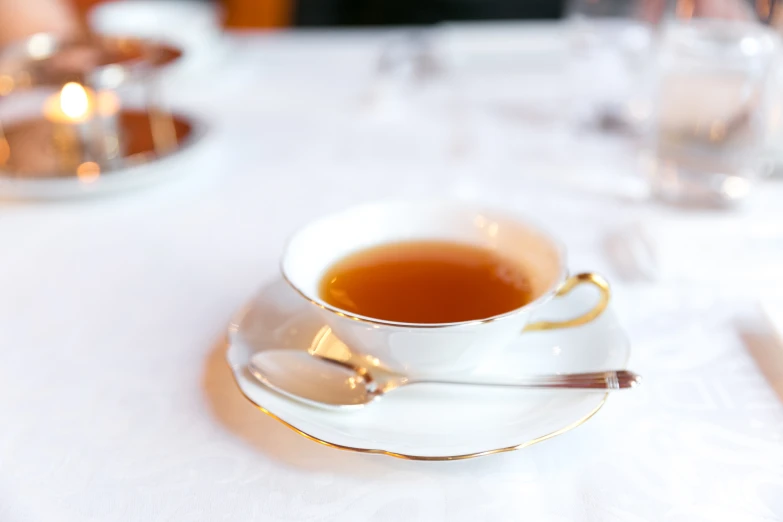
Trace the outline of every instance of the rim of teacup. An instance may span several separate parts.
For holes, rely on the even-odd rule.
[[[568,277],[567,254],[564,244],[535,220],[502,208],[494,208],[486,205],[450,200],[414,200],[383,200],[351,206],[336,212],[326,214],[309,221],[291,234],[285,244],[279,266],[282,279],[296,292],[306,300],[317,307],[341,317],[363,323],[392,327],[426,329],[444,328],[475,325],[494,322],[522,313],[551,300]],[[286,272],[286,261],[290,245],[300,233],[317,222],[366,208],[381,205],[388,206],[410,204],[413,203],[425,203],[429,205],[451,206],[476,213],[486,214],[523,224],[547,239],[556,250],[560,264],[557,279],[540,296],[520,307],[486,318],[455,322],[435,323],[416,323],[385,320],[353,313],[327,303],[318,296],[301,289]]]

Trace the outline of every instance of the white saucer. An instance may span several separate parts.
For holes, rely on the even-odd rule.
[[[584,423],[602,407],[608,395],[602,392],[564,391],[539,391],[422,385],[404,388],[361,410],[345,412],[323,410],[288,399],[266,388],[252,378],[245,368],[252,354],[267,349],[308,349],[339,358],[352,356],[343,343],[336,338],[320,319],[312,305],[305,301],[280,279],[262,289],[230,327],[227,359],[241,392],[264,412],[309,439],[340,449],[382,454],[413,460],[454,460],[519,449],[563,433]],[[475,373],[488,375],[581,372],[626,368],[631,346],[610,309],[600,317],[586,326],[550,332],[526,333],[497,360],[490,361]],[[569,317],[592,305],[593,295],[576,291],[566,298],[556,300],[546,307],[547,318]]]

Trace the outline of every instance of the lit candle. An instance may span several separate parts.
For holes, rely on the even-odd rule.
[[[85,123],[91,119],[94,109],[94,95],[81,85],[75,82],[69,82],[63,86],[62,90],[58,93],[53,95],[46,100],[44,108],[44,114],[47,119],[54,123],[74,124]]]
[[[118,135],[117,115],[119,111],[119,101],[112,91],[101,91],[97,95],[91,90],[75,82],[69,82],[63,86],[60,92],[48,98],[44,105],[44,116],[54,124],[54,135],[55,146],[61,161],[61,166],[64,170],[71,171],[78,165],[85,161],[104,164],[117,158],[120,154],[120,147]]]
[[[47,98],[44,104],[44,117],[53,124],[53,141],[60,168],[63,172],[73,172],[89,155],[88,149],[89,133],[87,122],[91,119],[93,110],[90,94],[79,83],[71,82],[63,86],[60,92]]]

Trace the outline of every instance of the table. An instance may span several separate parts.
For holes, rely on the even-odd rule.
[[[757,306],[759,298],[783,300],[782,278],[754,278],[753,261],[783,262],[782,234],[771,236],[745,255],[752,263],[726,276],[720,255],[700,260],[703,270],[652,279],[627,273],[613,256],[610,238],[641,223],[675,234],[681,222],[712,231],[728,225],[780,223],[783,183],[768,182],[748,209],[730,215],[665,208],[643,198],[633,142],[591,131],[573,132],[566,104],[575,91],[559,74],[564,51],[561,27],[531,25],[490,30],[508,53],[489,61],[479,48],[457,68],[464,111],[451,111],[449,82],[437,82],[407,99],[403,116],[394,118],[374,84],[374,63],[390,32],[240,34],[229,37],[219,71],[169,81],[175,106],[204,118],[211,126],[207,140],[182,157],[178,181],[117,197],[50,204],[5,202],[0,207],[0,429],[0,518],[3,522],[72,521],[410,521],[764,521],[783,520],[783,350]],[[444,196],[483,201],[537,216],[568,244],[573,269],[603,272],[614,284],[614,305],[634,345],[630,367],[647,377],[640,390],[612,397],[600,414],[578,429],[521,451],[458,462],[426,463],[338,451],[305,440],[256,410],[238,393],[224,360],[226,324],[256,289],[275,275],[284,240],[294,229],[315,216],[361,201],[390,196]],[[446,42],[469,50],[487,27],[446,27]]]

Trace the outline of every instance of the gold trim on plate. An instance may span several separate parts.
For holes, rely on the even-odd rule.
[[[599,404],[585,416],[574,422],[564,427],[544,435],[519,444],[506,447],[465,454],[449,456],[421,456],[404,454],[380,449],[357,448],[329,442],[303,431],[282,419],[264,407],[253,401],[244,391],[240,385],[233,367],[226,361],[231,371],[234,382],[243,397],[255,407],[265,414],[301,436],[307,439],[325,446],[345,451],[360,453],[385,455],[405,460],[420,461],[450,461],[463,460],[495,454],[519,450],[565,433],[583,424],[596,414],[604,406],[609,394],[605,393]],[[232,349],[230,343],[228,349]]]

